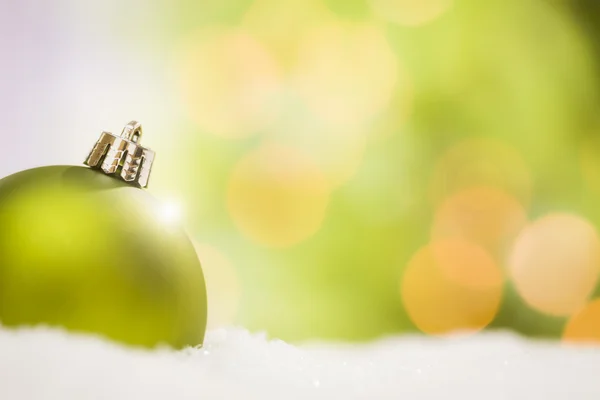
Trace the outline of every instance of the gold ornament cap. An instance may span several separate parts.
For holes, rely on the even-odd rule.
[[[140,123],[136,121],[131,121],[124,128],[120,136],[107,132],[102,132],[99,139],[84,162],[84,164],[92,168],[100,170],[110,176],[124,181],[134,186],[142,188],[147,188],[152,166],[155,156],[155,152],[150,149],[141,146],[140,143],[142,136],[142,127]]]

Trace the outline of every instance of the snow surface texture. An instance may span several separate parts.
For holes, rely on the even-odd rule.
[[[568,348],[558,344],[532,342],[507,333],[492,333],[443,339],[405,337],[389,339],[363,345],[318,345],[294,346],[240,329],[210,331],[204,348],[176,352],[168,349],[150,351],[128,348],[94,337],[70,334],[45,328],[13,330],[0,328],[0,399],[12,400],[29,399],[112,399],[430,399],[600,399],[600,348]]]

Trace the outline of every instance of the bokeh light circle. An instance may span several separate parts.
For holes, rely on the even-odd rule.
[[[310,154],[311,158],[323,172],[332,188],[339,187],[353,177],[362,162],[368,139],[366,132],[327,125],[313,115],[306,113],[286,120],[285,123],[277,124],[275,129],[270,130],[265,133],[264,137],[271,140],[299,150],[306,154]]]
[[[277,97],[281,89],[281,76],[278,64],[265,47],[248,33],[240,30],[201,30],[187,37],[179,49],[176,66],[178,85],[190,118],[203,131],[220,136],[234,138],[246,136],[262,129],[274,120],[278,112]]]
[[[428,23],[441,16],[444,12],[448,10],[453,3],[453,0],[369,0],[371,6],[376,14],[386,20],[407,26],[416,26]]]
[[[531,198],[532,184],[532,177],[531,170],[521,155],[516,149],[501,141],[490,138],[477,137],[463,140],[447,149],[437,161],[431,179],[431,192],[432,200],[436,204],[448,196],[472,186],[491,186],[501,189],[515,198],[524,206],[528,206]]]
[[[527,222],[526,213],[521,204],[514,198],[498,188],[484,186],[467,188],[450,196],[438,207],[435,214],[431,232],[432,239],[436,239],[454,237],[466,239],[483,247],[493,256],[501,260],[506,257],[514,240]]]
[[[446,239],[433,242],[419,250],[408,263],[401,282],[401,295],[403,303],[413,323],[424,333],[438,335],[461,331],[476,331],[482,329],[492,321],[497,313],[502,300],[503,274],[493,259],[483,248],[462,239]]]
[[[227,198],[229,211],[238,228],[247,236],[261,244],[274,247],[286,247],[299,243],[313,234],[321,227],[329,200],[330,187],[325,176],[313,161],[294,148],[273,144],[266,144],[243,157],[234,168],[229,180]]]
[[[381,28],[375,25],[331,23],[311,30],[300,40],[298,56],[293,78],[294,87],[312,111],[330,124],[353,128],[358,125],[363,125],[378,113],[382,112],[389,103],[394,93],[398,79],[398,61]]]
[[[322,24],[335,18],[325,6],[321,0],[287,0],[283,2],[279,0],[254,0],[241,21],[241,25],[268,46],[285,67],[290,67],[295,64],[299,41],[308,31]]]
[[[563,340],[566,342],[589,343],[600,344],[600,299],[595,299],[589,303],[582,309],[573,315],[568,322],[563,333]]]
[[[527,304],[539,311],[554,316],[569,316],[584,306],[595,287],[600,271],[600,242],[595,227],[580,216],[564,213],[550,214],[535,221],[526,227],[517,238],[509,260],[510,275],[517,291]]]
[[[202,266],[205,278],[207,290],[208,317],[207,328],[212,329],[232,325],[235,321],[241,296],[241,284],[234,267],[230,260],[219,250],[213,246],[205,243],[199,243],[195,242],[194,245]]]

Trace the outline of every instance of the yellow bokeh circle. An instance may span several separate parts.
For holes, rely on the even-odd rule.
[[[436,211],[431,232],[432,239],[451,238],[462,238],[478,244],[487,250],[495,258],[502,260],[506,257],[514,240],[527,221],[526,213],[521,204],[514,198],[503,191],[494,187],[481,186],[468,188],[451,195],[440,205]]]
[[[248,33],[241,30],[200,30],[187,37],[181,45],[177,54],[175,70],[178,88],[186,108],[189,117],[199,128],[208,133],[230,138],[242,137],[257,132],[269,125],[278,116],[278,96],[281,90],[281,73],[277,62],[263,45]]]
[[[513,197],[526,207],[530,203],[532,188],[532,175],[529,167],[519,152],[513,147],[501,141],[495,139],[482,137],[476,137],[460,141],[447,149],[437,161],[431,178],[430,189],[433,203],[437,204],[448,196],[473,186],[482,186],[495,187],[502,190]]]
[[[229,211],[238,228],[247,236],[262,245],[276,247],[287,247],[298,243],[308,238],[319,229],[323,221],[329,200],[330,189],[328,181],[322,172],[312,160],[294,148],[273,144],[267,144],[249,153],[238,162],[229,179],[227,198]]]
[[[304,35],[300,40],[297,60],[292,78],[293,87],[307,105],[309,109],[329,124],[341,127],[355,128],[364,124],[383,110],[390,103],[398,81],[398,61],[381,28],[376,25],[358,24],[328,23],[313,29]]]
[[[369,0],[371,6],[377,15],[386,20],[407,26],[416,26],[425,24],[431,22],[440,16],[452,6],[453,0]]]

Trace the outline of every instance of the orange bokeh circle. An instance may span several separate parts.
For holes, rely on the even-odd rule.
[[[403,303],[413,323],[422,331],[428,334],[439,335],[459,331],[476,331],[482,329],[492,321],[497,313],[501,303],[503,286],[503,274],[491,256],[481,247],[462,239],[446,239],[431,243],[418,251],[409,262],[403,276],[401,284],[401,295]]]
[[[571,317],[567,324],[563,333],[563,340],[566,342],[570,342],[591,343],[600,344],[600,299],[597,299],[587,304],[585,307]]]

